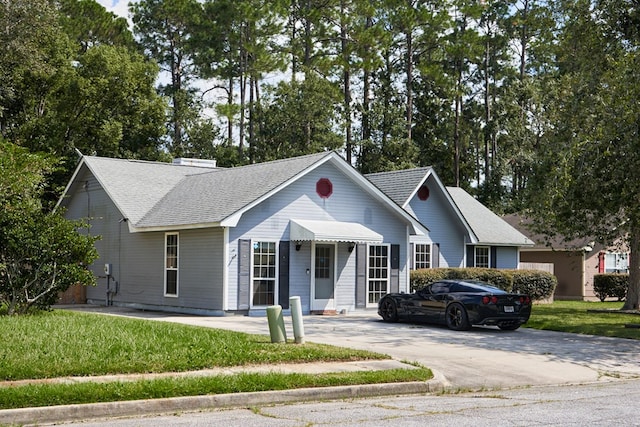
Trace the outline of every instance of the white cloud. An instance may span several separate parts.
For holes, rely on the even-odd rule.
[[[133,1],[121,0],[97,0],[97,2],[107,9],[107,11],[112,12],[120,17],[129,18],[128,5]]]

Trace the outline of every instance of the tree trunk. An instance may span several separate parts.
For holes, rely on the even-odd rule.
[[[638,310],[640,306],[640,224],[634,219],[630,229],[629,244],[629,287],[625,303],[622,308],[624,310]]]
[[[413,39],[411,30],[408,30],[405,35],[406,37],[407,50],[406,55],[406,89],[407,93],[406,106],[406,135],[408,140],[411,141],[412,137],[412,126],[413,104],[413,55],[414,57],[413,48]]]
[[[233,144],[233,122],[231,114],[228,119],[227,128],[228,138],[227,143],[230,148]],[[229,77],[229,87],[227,92],[228,98],[227,102],[230,108],[233,104],[233,90],[234,86],[233,77]]]
[[[249,158],[249,163],[255,163],[255,140],[254,129],[255,111],[254,109],[255,105],[254,92],[253,88],[256,83],[254,77],[250,75],[249,82],[249,109],[248,132]]]
[[[345,141],[346,161],[351,165],[352,149],[352,137],[351,104],[349,58],[347,47],[347,43],[346,10],[345,0],[341,0],[341,45],[343,64],[343,89],[345,113]]]
[[[371,73],[368,68],[368,66],[365,66],[363,77],[363,107],[362,116],[362,140],[369,140],[371,136],[370,115],[370,85]],[[371,17],[367,17],[366,24],[367,29],[373,26],[373,21]]]

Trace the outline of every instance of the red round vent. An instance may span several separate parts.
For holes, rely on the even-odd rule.
[[[318,195],[322,198],[327,198],[331,196],[333,191],[333,186],[330,180],[326,178],[322,178],[317,181],[316,186],[316,191]]]
[[[418,191],[418,198],[423,201],[426,201],[429,197],[430,192],[429,191],[428,187],[425,185],[423,185]]]

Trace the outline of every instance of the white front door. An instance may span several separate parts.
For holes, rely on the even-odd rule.
[[[335,310],[335,256],[336,252],[334,244],[315,244],[313,253],[313,269],[314,273],[312,277],[312,306],[311,310],[318,311]]]

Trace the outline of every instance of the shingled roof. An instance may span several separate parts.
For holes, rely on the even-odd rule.
[[[526,246],[533,245],[534,242],[509,224],[477,200],[463,189],[458,187],[447,187],[447,190],[462,213],[465,219],[476,236],[479,244],[503,245]]]
[[[431,166],[411,169],[378,173],[365,175],[371,182],[384,192],[400,206],[405,207],[411,200],[429,175],[433,175],[436,180],[457,213],[460,220],[470,233],[477,244],[505,245],[525,246],[534,244],[533,242],[490,210],[464,190],[457,187],[444,187]]]
[[[407,203],[422,184],[427,174],[434,170],[430,167],[417,168],[404,170],[375,173],[365,175],[366,178],[398,204],[403,207]]]
[[[409,214],[390,200],[388,196],[375,187],[335,152],[323,152],[293,158],[231,168],[212,168],[143,161],[84,156],[57,205],[65,205],[67,196],[74,193],[78,186],[87,184],[76,179],[88,170],[93,175],[127,221],[131,231],[148,231],[168,229],[220,226],[235,226],[244,212],[325,162],[331,162],[348,175],[362,188],[382,203],[386,204],[408,223],[412,224],[416,233],[423,233],[427,230]]]

